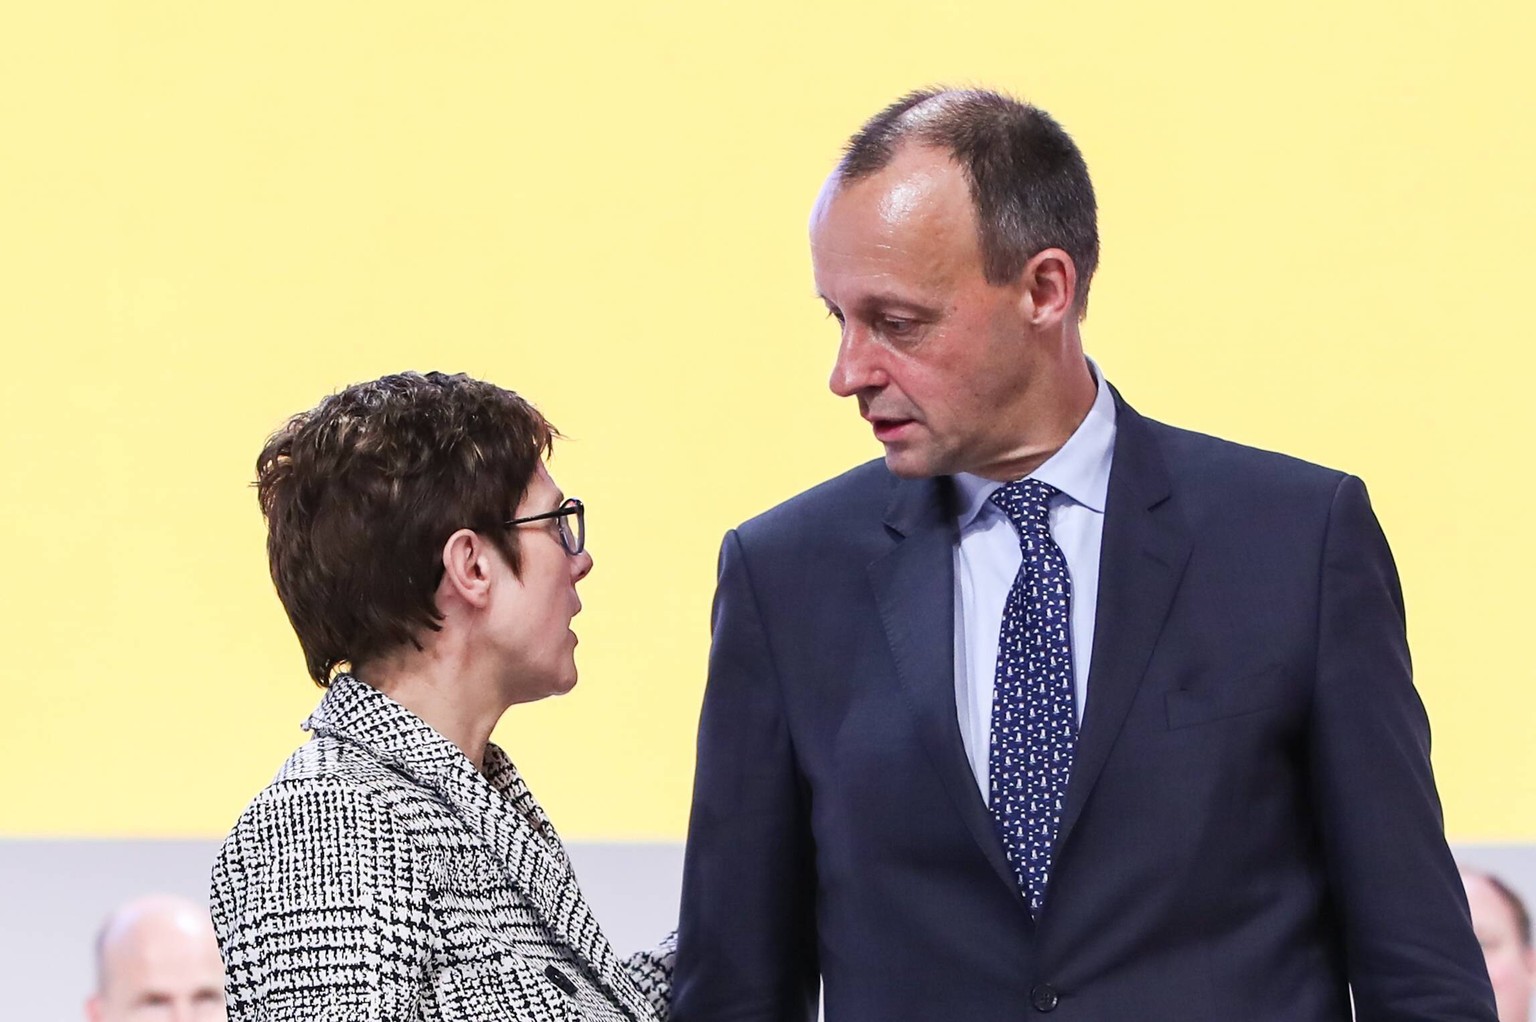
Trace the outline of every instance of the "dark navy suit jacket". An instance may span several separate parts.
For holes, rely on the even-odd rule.
[[[1117,436],[1107,502],[1087,700],[1046,906],[1031,920],[962,749],[953,678],[953,547],[957,537],[948,479],[898,481],[878,461],[853,470],[748,522],[724,540],[687,853],[673,1022],[798,1022],[813,1017],[820,975],[828,1022],[1013,1022],[1034,1017],[1099,1022],[1318,1022],[1349,1019],[1351,989],[1360,1020],[1495,1020],[1492,998],[1455,866],[1444,842],[1424,711],[1412,685],[1400,590],[1390,553],[1357,478],[1145,420],[1117,398]]]

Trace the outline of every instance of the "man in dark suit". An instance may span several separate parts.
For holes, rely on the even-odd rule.
[[[987,91],[914,93],[876,116],[854,137],[813,213],[811,240],[817,288],[842,331],[831,389],[855,400],[886,454],[735,529],[723,543],[686,866],[673,1009],[674,1022],[799,1022],[814,1016],[819,978],[828,1022],[1013,1022],[1038,1015],[1097,1022],[1321,1022],[1358,1019],[1494,1022],[1492,1001],[1456,869],[1444,842],[1423,710],[1412,686],[1396,570],[1358,479],[1143,419],[1113,391],[1083,354],[1078,328],[1098,251],[1093,191],[1076,145],[1044,112]]]

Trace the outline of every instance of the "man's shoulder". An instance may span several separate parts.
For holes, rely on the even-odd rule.
[[[1280,490],[1332,493],[1347,476],[1345,472],[1284,453],[1246,444],[1147,418],[1131,411],[1135,424],[1145,429],[1175,483],[1199,488],[1234,489],[1263,492]],[[1117,448],[1117,458],[1123,453]]]
[[[875,459],[840,474],[792,497],[742,523],[737,530],[742,536],[765,541],[777,538],[802,538],[806,532],[843,531],[879,522],[885,513],[898,480],[885,466],[883,459]]]

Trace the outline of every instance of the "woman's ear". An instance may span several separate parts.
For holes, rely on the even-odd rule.
[[[440,588],[445,587],[457,598],[474,607],[483,607],[489,599],[491,584],[491,559],[493,552],[490,545],[482,536],[470,529],[459,529],[445,541],[442,552],[444,572]]]

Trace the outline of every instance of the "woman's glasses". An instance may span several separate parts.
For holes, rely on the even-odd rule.
[[[519,525],[553,519],[556,523],[556,530],[561,545],[569,555],[574,556],[581,554],[585,546],[584,504],[580,499],[570,496],[557,509],[543,513],[514,519],[503,523],[507,527],[514,527]]]

